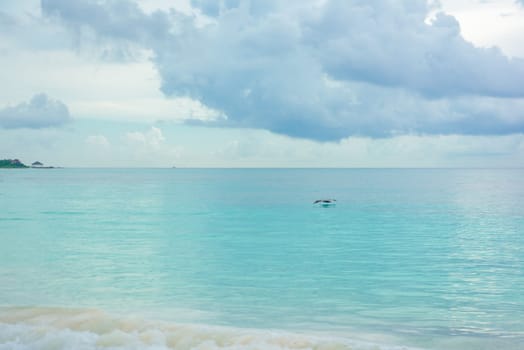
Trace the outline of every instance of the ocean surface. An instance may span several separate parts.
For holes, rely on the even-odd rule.
[[[0,170],[0,349],[326,349],[524,349],[524,169],[441,169],[10,169]],[[318,198],[337,198],[337,206],[324,209],[311,204]]]

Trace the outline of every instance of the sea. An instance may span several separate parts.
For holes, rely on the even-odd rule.
[[[524,169],[181,169],[0,169],[0,350],[53,349],[148,349],[153,350],[176,349],[266,349],[369,350],[398,349],[503,350],[524,349]],[[316,199],[336,199],[336,206],[323,207],[313,204]]]

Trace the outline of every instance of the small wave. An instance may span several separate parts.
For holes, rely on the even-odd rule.
[[[8,217],[6,218],[0,218],[0,221],[29,221],[32,220],[28,218],[16,217]]]
[[[403,347],[374,344],[336,337],[328,337],[278,331],[244,329],[199,325],[188,325],[144,320],[137,317],[119,317],[110,315],[100,310],[88,309],[43,308],[0,308],[0,350],[25,350],[34,349],[57,350],[89,350],[93,349],[102,350],[139,349],[151,350],[178,349],[213,350],[238,350],[242,349],[287,350],[297,349],[304,350],[340,350],[344,349],[367,350],[393,350],[408,349]]]

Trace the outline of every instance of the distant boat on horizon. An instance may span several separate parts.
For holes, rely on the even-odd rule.
[[[53,169],[56,167],[52,166],[44,166],[44,164],[39,161],[36,161],[31,164],[31,168],[38,169]]]

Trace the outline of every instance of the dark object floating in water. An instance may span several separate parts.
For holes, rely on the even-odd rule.
[[[313,204],[317,204],[323,207],[328,207],[337,205],[336,204],[336,199],[320,199],[315,201],[314,200]]]

